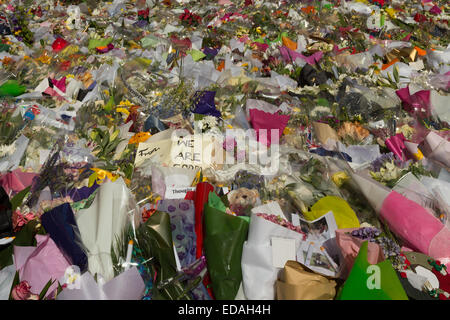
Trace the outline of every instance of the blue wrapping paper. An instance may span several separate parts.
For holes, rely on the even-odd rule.
[[[346,153],[334,151],[330,151],[320,147],[319,148],[311,149],[310,152],[313,153],[317,154],[321,156],[327,156],[334,157],[345,160],[345,161],[352,162],[352,158]]]
[[[65,203],[57,207],[56,207],[51,210],[44,213],[41,217],[42,224],[47,232],[69,262],[79,267],[81,272],[86,271],[88,266],[88,259],[85,251],[87,251],[82,242],[78,226],[75,219],[72,209],[69,203]]]
[[[161,131],[163,131],[167,129],[167,128],[159,119],[152,115],[150,115],[146,120],[144,124],[144,131],[146,132],[150,132],[153,134],[155,134]]]

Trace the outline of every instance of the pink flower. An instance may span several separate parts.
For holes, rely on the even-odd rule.
[[[11,295],[14,300],[39,300],[39,296],[37,294],[33,294],[30,289],[31,289],[31,287],[28,283],[27,281],[22,281],[12,289]]]
[[[35,215],[32,213],[23,214],[18,210],[16,210],[13,214],[12,221],[13,219],[13,226],[14,230],[16,230],[23,226],[35,218]]]

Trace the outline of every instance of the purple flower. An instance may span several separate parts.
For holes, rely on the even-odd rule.
[[[172,205],[169,205],[168,208],[169,213],[170,212],[174,212],[176,209],[176,207]]]

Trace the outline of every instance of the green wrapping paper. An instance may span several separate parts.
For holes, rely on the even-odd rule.
[[[26,91],[26,87],[21,85],[15,80],[8,80],[0,86],[0,97],[4,97],[11,96],[15,97],[20,95],[24,93]]]
[[[338,294],[338,300],[409,300],[398,277],[390,262],[386,260],[374,265],[370,264],[367,259],[368,253],[368,242],[365,240],[362,244],[351,271],[346,281]]]
[[[204,248],[208,269],[212,282],[212,288],[214,295],[217,300],[234,300],[239,289],[240,284],[242,280],[241,259],[244,241],[246,242],[249,225],[248,221],[221,211],[223,204],[218,196],[214,192],[210,192],[208,201],[205,205],[204,210],[204,225],[205,231]]]

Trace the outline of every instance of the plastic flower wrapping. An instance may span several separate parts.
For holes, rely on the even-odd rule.
[[[449,4],[443,0],[422,1],[322,0],[313,1],[205,0],[26,1],[0,2],[0,300],[354,300],[450,300],[450,277],[446,271],[450,266],[450,59]],[[380,270],[379,290],[369,290],[370,267]]]

